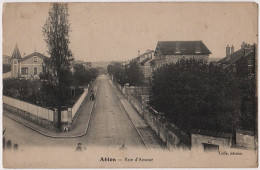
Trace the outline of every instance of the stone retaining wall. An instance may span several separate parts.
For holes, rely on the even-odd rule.
[[[164,144],[165,143],[168,149],[175,149],[190,150],[191,143],[190,141],[190,137],[175,126],[175,125],[164,122],[163,120],[156,110],[152,109],[152,110],[145,107],[148,106],[144,103],[141,103],[133,96],[131,94],[132,89],[129,90],[130,87],[123,87],[117,83],[115,83],[119,90],[124,94],[127,99],[135,109],[146,122],[148,125],[156,134],[161,140]],[[141,89],[140,87],[139,90]]]
[[[55,125],[56,123],[46,119],[43,119],[34,115],[33,115],[30,113],[19,109],[5,104],[3,104],[3,109],[19,116],[36,124],[44,128],[49,129],[56,130],[56,125]],[[57,115],[56,113],[55,115]]]

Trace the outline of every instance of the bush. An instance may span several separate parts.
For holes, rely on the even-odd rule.
[[[152,79],[151,86],[152,93],[150,99],[150,104],[159,111],[165,113],[167,118],[181,128],[189,131],[193,129],[202,129],[214,131],[219,131],[232,132],[233,128],[247,124],[247,129],[254,130],[255,121],[253,122],[255,104],[253,100],[246,100],[243,102],[242,98],[249,95],[248,91],[251,86],[251,95],[256,93],[252,88],[255,85],[250,85],[249,81],[232,73],[228,74],[221,68],[217,66],[209,65],[203,61],[194,59],[186,60],[184,59],[174,64],[165,65],[154,72]],[[245,105],[248,107],[242,106],[247,112],[240,109],[241,104]],[[239,118],[241,122],[234,122]],[[242,115],[238,115],[241,111]],[[250,116],[246,116],[250,112]],[[249,103],[245,104],[245,102],[251,102]],[[243,118],[245,116],[248,118]]]

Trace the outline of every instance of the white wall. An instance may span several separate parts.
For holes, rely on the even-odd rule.
[[[3,103],[16,108],[29,113],[40,118],[48,120],[53,122],[54,118],[54,111],[52,110],[47,109],[42,107],[31,104],[23,101],[12,98],[11,97],[3,96]]]
[[[62,111],[61,116],[61,122],[65,122],[72,123],[72,121],[75,115],[82,104],[88,93],[88,88],[86,88],[83,93],[77,101],[73,106],[72,108],[68,108],[68,110],[64,111]]]
[[[191,137],[191,142],[192,146],[191,147],[193,151],[204,152],[204,148],[203,144],[209,144],[218,145],[220,151],[224,149],[230,148],[231,146],[231,136],[230,138],[218,137],[209,136],[197,134],[192,134]]]
[[[253,134],[247,134],[240,131],[237,131],[236,134],[236,145],[239,146],[245,147],[247,148],[254,149],[255,147],[255,139]]]

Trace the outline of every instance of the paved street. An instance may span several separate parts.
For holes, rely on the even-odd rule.
[[[119,146],[123,144],[130,145],[140,146],[144,146],[144,145],[139,135],[130,120],[122,105],[117,97],[106,76],[99,77],[97,82],[98,90],[97,96],[96,98],[96,102],[94,106],[93,112],[88,134],[87,133],[88,144],[95,145],[97,144],[103,146]]]
[[[87,133],[85,136],[76,138],[63,138],[59,139],[46,137],[4,116],[3,117],[3,126],[6,130],[6,139],[19,144],[19,148],[25,148],[28,146],[65,146],[75,150],[77,143],[81,142],[84,147],[94,146],[103,147],[115,147],[119,148],[124,143],[128,148],[137,147],[145,148],[145,143],[151,148],[155,148],[162,147],[157,142],[156,137],[146,124],[145,124],[134,110],[129,104],[128,108],[132,112],[130,117],[124,108],[126,101],[114,85],[110,83],[107,76],[102,75],[97,78],[94,88],[94,92],[97,92],[95,101]],[[83,111],[87,111],[84,106],[80,114],[87,114]],[[88,120],[78,120],[80,123]],[[90,102],[88,99],[86,102]],[[123,100],[124,107],[122,104]]]

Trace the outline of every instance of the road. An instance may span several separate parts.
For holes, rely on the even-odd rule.
[[[76,148],[77,143],[81,142],[85,147],[93,146],[104,147],[119,147],[125,144],[128,148],[135,147],[146,148],[143,141],[127,114],[126,110],[125,110],[116,94],[112,84],[109,81],[107,76],[101,74],[97,79],[94,89],[97,89],[96,99],[95,102],[91,117],[88,131],[86,135],[78,138],[62,139],[51,138],[43,136],[40,134],[4,116],[3,117],[3,128],[6,129],[6,139],[12,140],[12,143],[18,143],[20,148],[25,148],[31,146],[55,146],[66,147],[74,149]]]

